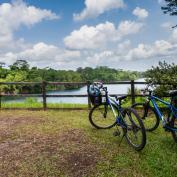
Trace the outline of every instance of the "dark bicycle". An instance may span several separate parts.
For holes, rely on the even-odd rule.
[[[114,98],[109,96],[107,89],[107,87],[103,87],[103,85],[99,83],[94,83],[94,84],[90,86],[90,88],[88,92],[90,96],[92,102],[95,106],[90,110],[89,116],[89,120],[90,122],[95,128],[100,129],[108,129],[114,127],[112,126],[120,127],[123,131],[123,137],[125,137],[129,145],[131,145],[135,150],[139,151],[143,149],[146,143],[146,135],[145,128],[142,121],[134,109],[130,108],[122,108],[121,101],[125,99],[126,97],[127,96],[116,97]]]
[[[144,125],[147,131],[153,131],[158,128],[160,121],[161,120],[162,120],[162,124],[165,131],[171,132],[174,139],[177,144],[177,109],[176,104],[175,102],[177,101],[175,97],[177,96],[177,90],[170,91],[169,94],[171,98],[171,102],[170,103],[163,100],[153,95],[153,91],[147,87],[146,89],[142,90],[145,96],[145,93],[148,93],[148,98],[147,96],[146,102],[142,103],[136,103],[133,105],[132,106],[139,114],[144,123]],[[168,112],[167,116],[164,115],[160,109],[157,103],[157,101],[158,101],[163,104],[167,108]]]

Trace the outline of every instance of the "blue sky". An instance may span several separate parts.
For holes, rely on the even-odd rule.
[[[164,4],[163,0],[90,0],[15,0],[11,1],[0,0],[0,24],[1,28],[0,35],[0,61],[4,62],[8,65],[13,63],[16,59],[25,59],[33,66],[44,67],[48,66],[57,69],[75,69],[79,67],[88,67],[105,66],[130,70],[136,70],[141,71],[149,68],[153,65],[157,65],[159,61],[165,60],[170,63],[177,63],[176,55],[177,53],[177,29],[170,28],[177,23],[176,17],[172,17],[168,15],[164,15],[160,7]]]

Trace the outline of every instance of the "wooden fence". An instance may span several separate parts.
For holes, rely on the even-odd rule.
[[[51,95],[47,94],[47,86],[51,86],[50,85],[54,86],[64,85],[62,86],[69,85],[74,86],[78,85],[83,86],[87,85],[87,89],[89,86],[89,82],[48,82],[42,81],[44,82],[0,82],[0,86],[3,85],[20,85],[29,86],[40,85],[42,92],[41,94],[2,94],[0,91],[0,109],[2,109],[2,97],[24,97],[42,97],[43,109],[43,110],[47,110],[48,109],[47,104],[47,98],[52,97],[58,97],[56,98],[65,97],[87,97],[88,101],[88,106],[89,110],[91,108],[91,104],[88,94],[76,95],[58,95],[60,94],[54,95],[55,94]],[[123,81],[107,82],[103,83],[109,85],[109,84],[122,85],[130,85],[130,94],[126,96],[131,97],[131,100],[132,104],[135,103],[135,97],[139,96],[140,97],[144,96],[142,95],[136,95],[135,93],[135,89],[137,84],[140,85],[140,84],[144,85],[149,83],[143,82],[138,82],[133,80],[131,81]],[[119,96],[124,95],[126,94],[109,94],[112,96]],[[172,85],[170,84],[169,84],[167,85]]]

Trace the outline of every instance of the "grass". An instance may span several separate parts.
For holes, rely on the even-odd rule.
[[[37,101],[37,99],[33,98],[28,98],[23,102],[5,102],[3,101],[1,105],[3,109],[4,108],[22,108],[26,109],[31,108],[43,108],[43,103]],[[86,104],[80,104],[64,103],[47,103],[47,107],[50,108],[88,108],[88,105]],[[126,99],[126,101],[123,101],[123,105],[126,107],[132,106],[131,105],[131,101],[130,99]],[[141,98],[137,98],[136,101],[137,102],[142,102],[145,100]]]
[[[43,103],[37,101],[37,99],[33,98],[26,98],[24,102],[6,102],[2,101],[1,107],[4,108],[25,108],[23,109],[32,108],[43,108]],[[89,106],[86,104],[79,104],[63,103],[47,103],[47,107],[50,108],[86,108]],[[123,106],[128,107],[130,107],[132,105],[131,100],[132,99],[128,98],[124,101],[123,102]],[[145,102],[146,98],[144,97],[137,97],[135,100],[136,103],[140,103]],[[161,107],[163,107],[165,106],[161,103],[159,103],[157,104]],[[171,102],[169,98],[165,98],[165,101]]]
[[[2,102],[2,108],[25,108],[23,109],[32,108],[43,108],[43,103],[37,101],[37,99],[33,98],[26,98],[24,102]],[[47,103],[47,107],[50,108],[86,108],[89,107],[85,104],[75,104],[59,103]]]
[[[30,104],[32,103],[25,103],[19,102],[21,103],[2,103],[2,108],[25,108],[23,109],[32,108],[43,108],[43,104],[38,102],[34,103]],[[75,104],[59,103],[48,103],[47,106],[49,108],[87,108],[88,106],[89,105],[83,104]]]
[[[86,176],[91,177],[117,177],[121,176],[126,177],[167,177],[176,177],[177,165],[177,145],[173,140],[171,134],[166,132],[160,127],[154,133],[147,133],[147,144],[143,151],[139,152],[134,151],[127,143],[124,139],[120,146],[119,145],[121,137],[115,137],[111,134],[114,132],[115,128],[108,130],[97,130],[92,127],[88,120],[88,111],[28,111],[1,111],[0,114],[0,170],[0,176],[10,177],[23,176],[34,176],[53,177],[58,176],[65,177],[69,176],[74,177]]]

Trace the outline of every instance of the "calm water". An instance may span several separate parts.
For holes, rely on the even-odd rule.
[[[82,97],[76,98],[71,98],[62,97],[58,98],[47,98],[47,102],[50,103],[75,103],[86,104],[87,102],[87,98],[80,98]],[[109,94],[127,94],[127,92],[130,87],[130,85],[128,84],[126,85],[104,85],[108,87]],[[87,87],[85,86],[79,89],[70,90],[64,91],[51,91],[47,93],[50,95],[54,94],[67,95],[74,95],[87,94]],[[6,102],[22,102],[26,99],[24,98],[22,99],[10,100]],[[143,85],[136,85],[136,88],[140,89],[146,87]],[[42,102],[42,98],[38,98],[36,99],[40,102]],[[144,81],[144,79],[140,79],[136,81]]]

